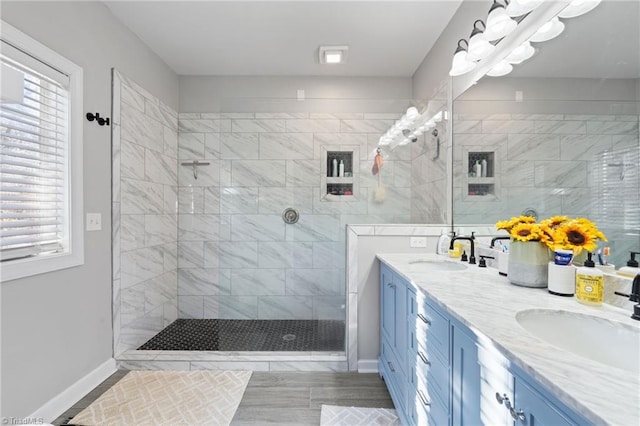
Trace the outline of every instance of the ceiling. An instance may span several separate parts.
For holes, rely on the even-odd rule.
[[[104,1],[114,16],[132,31],[179,75],[252,76],[332,76],[411,77],[457,10],[462,0],[364,1],[312,1],[308,0],[288,1],[211,1]],[[322,45],[349,45],[348,63],[339,65],[319,65],[317,48]]]

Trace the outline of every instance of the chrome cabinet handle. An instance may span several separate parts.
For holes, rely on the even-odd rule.
[[[394,370],[392,363],[389,361],[388,362],[389,367],[391,371],[391,372],[395,372],[395,368]]]
[[[387,286],[390,288],[395,288],[395,285],[391,283],[387,283]]]
[[[430,367],[431,363],[425,355],[420,351],[418,351],[418,356],[420,357],[424,364],[429,365]]]
[[[430,406],[431,405],[429,400],[425,397],[421,390],[418,390],[417,392],[420,399],[423,405],[428,406]]]
[[[431,321],[428,319],[423,315],[419,313],[417,316],[426,324],[429,325],[431,325]]]

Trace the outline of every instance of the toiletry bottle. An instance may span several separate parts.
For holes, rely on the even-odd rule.
[[[477,177],[481,177],[482,173],[482,168],[481,164],[479,160],[476,160],[475,165],[474,163],[473,170],[476,178]]]
[[[486,159],[482,159],[481,162],[481,177],[487,177],[487,161]]]
[[[337,177],[338,175],[338,163],[336,158],[335,157],[332,161],[332,169],[331,176],[333,177]]]
[[[448,254],[449,247],[451,239],[449,232],[446,228],[441,229],[441,234],[438,241],[437,252],[437,254]],[[455,236],[455,232],[452,232],[454,236]]]
[[[602,305],[604,298],[604,281],[603,272],[595,268],[595,264],[592,259],[592,253],[588,252],[588,259],[584,262],[584,266],[577,268],[576,273],[576,283],[575,294],[578,302],[589,305],[597,306]]]
[[[617,272],[618,275],[632,278],[639,274],[640,274],[640,269],[639,264],[635,257],[639,252],[630,251],[630,259],[627,261],[626,266],[621,267]]]
[[[338,168],[338,176],[340,177],[344,177],[344,164],[343,160],[340,160]]]

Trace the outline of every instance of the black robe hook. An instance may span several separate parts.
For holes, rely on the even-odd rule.
[[[97,121],[97,122],[100,126],[104,126],[105,125],[109,126],[110,122],[109,118],[104,118],[100,117],[99,113],[94,113],[96,114],[90,113],[86,113],[86,118],[90,121]]]

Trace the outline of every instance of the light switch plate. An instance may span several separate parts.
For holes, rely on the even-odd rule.
[[[86,230],[89,231],[98,231],[102,229],[101,222],[101,213],[87,213],[86,216]]]
[[[410,237],[410,247],[415,248],[426,248],[427,246],[427,238],[425,237]]]

